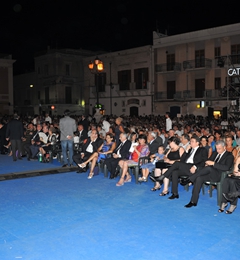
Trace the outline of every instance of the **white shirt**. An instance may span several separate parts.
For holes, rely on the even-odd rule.
[[[193,164],[194,163],[193,159],[196,152],[198,148],[199,147],[194,147],[196,148],[192,148],[191,153],[189,157],[186,162],[186,163],[190,163]]]
[[[168,130],[172,129],[172,122],[170,118],[166,118],[166,131],[170,131]]]

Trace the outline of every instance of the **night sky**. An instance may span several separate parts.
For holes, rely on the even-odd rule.
[[[129,0],[96,1],[70,0],[22,0],[16,1],[9,0],[4,4],[0,3],[0,53],[12,54],[17,61],[14,65],[14,73],[17,74],[33,69],[33,61],[34,53],[39,51],[46,50],[48,45],[52,48],[81,48],[96,51],[100,50],[109,51],[114,51],[137,47],[152,44],[152,32],[157,30],[162,33],[167,33],[171,35],[235,23],[240,22],[239,9],[239,5],[230,1],[223,4],[218,1],[159,1],[153,0],[144,2]],[[215,6],[207,3],[214,2]]]

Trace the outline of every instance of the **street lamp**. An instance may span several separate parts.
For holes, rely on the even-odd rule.
[[[90,62],[88,66],[91,73],[96,75],[97,76],[96,89],[97,105],[96,103],[97,107],[98,109],[99,107],[99,88],[98,90],[99,86],[99,74],[104,70],[104,66],[102,61],[97,57],[96,57],[94,61],[95,62],[91,61]]]

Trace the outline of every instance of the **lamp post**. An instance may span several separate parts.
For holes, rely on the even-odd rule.
[[[111,61],[109,65],[110,65],[110,115],[112,115],[112,93],[113,85],[111,79],[111,64],[112,66]]]
[[[99,108],[99,88],[98,90],[99,86],[99,74],[104,70],[104,66],[102,61],[97,57],[96,57],[94,61],[95,62],[91,61],[90,62],[88,66],[91,73],[96,75],[97,76],[96,89],[96,97],[97,99],[96,104],[96,108]]]

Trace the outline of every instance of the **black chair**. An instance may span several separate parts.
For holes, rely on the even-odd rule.
[[[208,181],[203,184],[202,190],[203,196],[205,193],[205,187],[203,186],[208,185],[209,187],[209,196],[212,197],[212,189],[213,191],[212,187],[215,186],[216,186],[217,190],[217,205],[219,206],[221,205],[222,197],[222,186],[224,179],[228,176],[226,175],[232,174],[233,170],[233,168],[232,168],[228,171],[226,171],[222,172],[220,181],[218,182],[216,182]]]

